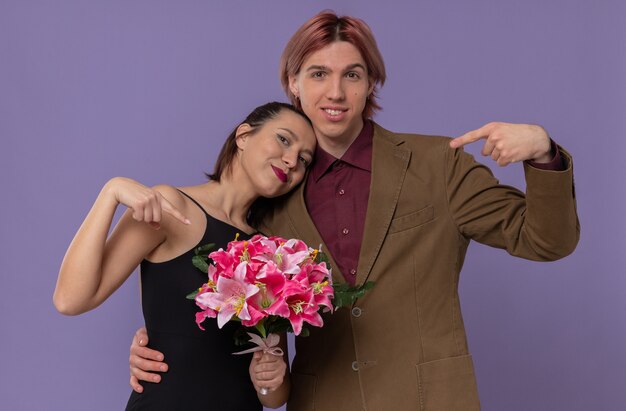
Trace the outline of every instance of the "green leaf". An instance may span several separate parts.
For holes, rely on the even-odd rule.
[[[198,247],[194,250],[195,254],[195,255],[206,254],[210,251],[215,247],[215,244],[214,243],[210,243]]]
[[[200,290],[196,290],[196,291],[190,293],[185,297],[190,300],[195,300],[195,298],[197,295],[199,291]]]
[[[344,293],[339,292],[335,292],[334,298],[333,299],[333,303],[336,309],[350,305],[349,301],[350,301],[349,297]]]
[[[350,286],[348,283],[336,284],[333,285],[334,293],[334,298],[333,303],[336,308],[351,306],[357,299],[363,297],[368,290],[372,288],[376,284],[372,281],[369,281],[364,284],[360,286]]]
[[[315,262],[318,263],[325,262],[328,268],[330,268],[330,262],[328,256],[323,252],[318,252],[316,258],[315,257]]]
[[[280,317],[276,319],[267,323],[266,324],[267,333],[283,333],[294,332],[288,319]]]
[[[244,327],[238,327],[235,331],[233,335],[235,341],[235,345],[238,346],[244,346],[249,344],[250,337],[248,336],[247,332],[250,332],[251,330]]]
[[[198,255],[196,255],[192,258],[192,262],[194,266],[204,273],[208,273],[208,268],[207,257]]]

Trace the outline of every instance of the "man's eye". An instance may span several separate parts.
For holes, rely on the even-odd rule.
[[[321,71],[316,72],[312,73],[312,77],[315,78],[320,78],[324,77],[325,73]]]
[[[358,73],[354,72],[350,72],[346,74],[347,77],[353,79],[359,79],[360,77],[360,75]]]

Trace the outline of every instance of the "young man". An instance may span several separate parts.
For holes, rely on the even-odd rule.
[[[510,254],[539,261],[555,260],[571,253],[578,242],[579,228],[574,196],[571,156],[552,142],[543,127],[521,124],[491,123],[453,140],[441,137],[391,133],[370,120],[376,107],[376,88],[385,81],[384,64],[371,31],[362,20],[323,12],[306,22],[288,42],[281,60],[281,81],[290,99],[311,119],[318,141],[316,160],[302,186],[278,204],[261,229],[264,233],[299,238],[310,244],[323,243],[332,263],[334,281],[359,285],[372,280],[376,285],[349,310],[340,310],[325,318],[324,328],[311,330],[310,337],[296,339],[296,355],[292,368],[288,410],[479,410],[478,394],[460,309],[457,287],[465,255],[470,239],[507,250]],[[490,156],[501,166],[524,160],[527,194],[499,184],[490,171],[458,148],[481,139],[485,141],[482,154]],[[138,390],[137,378],[154,381],[148,371],[164,366],[158,354],[144,347],[148,336],[140,329],[131,348],[131,385]]]

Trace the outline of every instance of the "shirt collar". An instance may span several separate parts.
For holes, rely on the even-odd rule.
[[[341,161],[351,165],[371,172],[371,164],[373,141],[373,123],[369,120],[365,120],[362,130],[344,154],[339,160],[335,157],[325,151],[318,145],[315,152],[315,160],[310,170],[309,177],[317,181],[327,172],[335,161]]]

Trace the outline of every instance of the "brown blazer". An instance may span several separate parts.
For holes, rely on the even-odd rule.
[[[342,309],[324,317],[325,325],[322,329],[311,328],[311,336],[296,339],[296,355],[292,368],[292,389],[288,405],[288,411],[313,410],[337,411],[342,410],[478,410],[480,406],[471,357],[468,350],[458,295],[459,276],[470,239],[505,250],[513,255],[539,261],[555,260],[572,253],[580,236],[574,194],[571,156],[562,149],[570,167],[564,171],[543,171],[524,165],[527,187],[526,195],[512,187],[500,185],[489,170],[463,151],[449,149],[449,138],[392,133],[375,124],[373,144],[372,177],[363,240],[357,273],[357,283],[373,280],[377,285],[349,309]],[[279,203],[260,229],[266,233],[301,239],[313,247],[323,242],[305,208],[303,185]],[[334,282],[345,281],[337,268],[333,268]],[[337,267],[330,255],[332,267]]]

